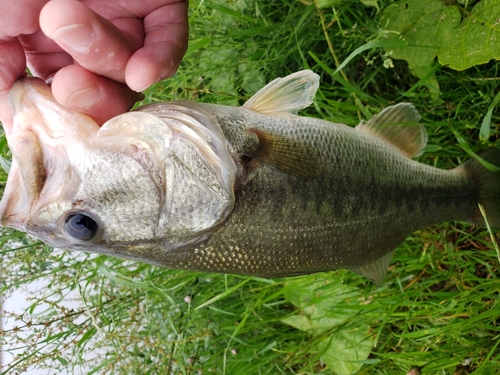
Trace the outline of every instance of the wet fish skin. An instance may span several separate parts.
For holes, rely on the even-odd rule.
[[[441,170],[411,160],[393,147],[346,126],[315,119],[295,117],[284,118],[278,123],[265,115],[209,105],[200,105],[215,116],[221,124],[246,123],[245,127],[269,132],[284,138],[297,137],[302,140],[302,147],[316,152],[321,161],[321,167],[317,176],[311,177],[292,174],[260,162],[259,171],[247,186],[236,192],[236,206],[226,222],[206,243],[199,244],[190,253],[180,249],[176,262],[183,268],[245,274],[272,277],[297,275],[340,268],[348,268],[380,282],[381,269],[385,269],[394,249],[413,231],[432,224],[453,219],[476,221],[475,215],[479,193],[474,181],[466,173],[464,167],[449,171]],[[222,127],[232,144],[246,143],[237,136],[244,131],[227,130]]]
[[[19,83],[11,94],[14,117],[14,131],[8,138],[15,159],[0,208],[1,224],[24,230],[54,246],[120,256],[172,268],[273,277],[289,276],[345,268],[352,270],[380,283],[395,249],[413,231],[442,221],[459,220],[483,223],[477,204],[483,203],[490,225],[500,228],[500,177],[472,160],[452,170],[441,170],[410,160],[425,147],[425,131],[413,106],[403,103],[389,108],[355,128],[318,119],[296,116],[297,111],[310,105],[318,84],[318,76],[308,70],[271,82],[240,108],[184,101],[154,104],[114,118],[100,129],[89,118],[57,105],[46,87],[32,79]],[[76,240],[68,232],[68,213],[88,215],[100,229],[88,240]],[[490,150],[481,156],[490,163],[500,165],[500,150]],[[40,165],[45,167],[45,173],[39,173]],[[37,147],[25,148],[26,142]]]

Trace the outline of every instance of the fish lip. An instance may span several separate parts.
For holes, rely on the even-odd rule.
[[[8,144],[12,154],[12,162],[2,198],[0,202],[0,225],[25,231],[25,222],[29,219],[31,208],[45,184],[45,179],[33,182],[32,177],[37,174],[37,169],[42,168],[42,176],[46,173],[44,162],[44,151],[40,144],[38,135],[23,122],[25,114],[31,111],[30,107],[37,108],[31,97],[33,90],[38,94],[47,95],[47,88],[41,79],[25,78],[16,81],[9,92],[8,96],[14,119],[12,127],[7,135]],[[28,141],[21,145],[14,145],[24,133]]]
[[[18,114],[31,110],[30,105],[35,107],[38,111],[38,106],[34,105],[33,98],[42,97],[48,98],[49,100],[53,100],[53,96],[49,87],[41,79],[32,77],[25,77],[15,81],[8,93],[8,99],[14,117]],[[15,127],[14,123],[13,129]]]
[[[17,80],[9,91],[8,95],[9,103],[11,107],[11,109],[14,115],[20,112],[20,105],[23,101],[23,98],[26,92],[25,88],[24,79],[20,79],[22,80]]]
[[[24,191],[24,183],[23,183],[19,168],[15,162],[12,163],[9,174],[2,198],[0,202],[0,224],[5,227],[9,227],[24,231],[24,224],[28,218],[29,214],[29,210],[28,207],[30,207],[26,201],[27,197]]]

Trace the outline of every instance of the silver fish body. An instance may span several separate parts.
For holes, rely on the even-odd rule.
[[[27,231],[53,246],[116,255],[172,268],[274,277],[296,275],[345,268],[358,272],[380,284],[395,248],[413,231],[435,223],[451,220],[484,221],[477,204],[485,206],[488,221],[495,227],[500,226],[500,176],[472,160],[453,170],[437,169],[411,160],[425,147],[426,133],[413,106],[405,103],[390,107],[355,128],[318,119],[296,116],[297,111],[310,105],[318,85],[318,76],[308,70],[271,82],[240,108],[184,101],[153,104],[114,118],[100,128],[87,117],[58,106],[41,82],[30,80],[18,83],[11,94],[12,106],[16,114],[14,129],[8,138],[13,155],[13,165],[0,209],[2,224]],[[490,163],[500,163],[500,150],[491,150],[482,155]]]

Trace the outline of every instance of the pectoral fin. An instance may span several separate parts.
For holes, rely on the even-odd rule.
[[[380,258],[373,262],[360,267],[352,268],[351,270],[371,280],[379,287],[382,283],[393,255],[395,251],[391,251]]]
[[[261,113],[272,115],[285,115],[296,114],[301,110],[311,105],[316,92],[319,86],[319,76],[310,70],[303,70],[282,78],[278,78],[269,83],[250,98],[242,107]]]
[[[294,139],[284,136],[272,134],[261,130],[251,129],[250,131],[257,135],[259,141],[256,149],[248,151],[247,155],[264,163],[291,174],[306,177],[310,177],[315,178],[319,176],[321,168],[320,157],[315,149],[307,146]]]
[[[408,103],[402,103],[388,107],[373,117],[365,123],[363,122],[356,126],[356,130],[366,132],[383,140],[395,146],[407,156],[411,158],[421,155],[427,142],[427,135],[424,126],[419,123],[420,117],[414,106]]]

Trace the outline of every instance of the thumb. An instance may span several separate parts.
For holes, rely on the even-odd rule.
[[[119,82],[125,82],[125,68],[130,57],[137,49],[141,47],[144,34],[142,23],[139,19],[131,19],[128,24],[128,30],[124,31],[115,26],[112,22],[102,17],[79,1],[73,0],[52,0],[45,5],[40,14],[40,26],[45,35],[56,42],[60,47],[73,57],[79,65],[92,72]]]

